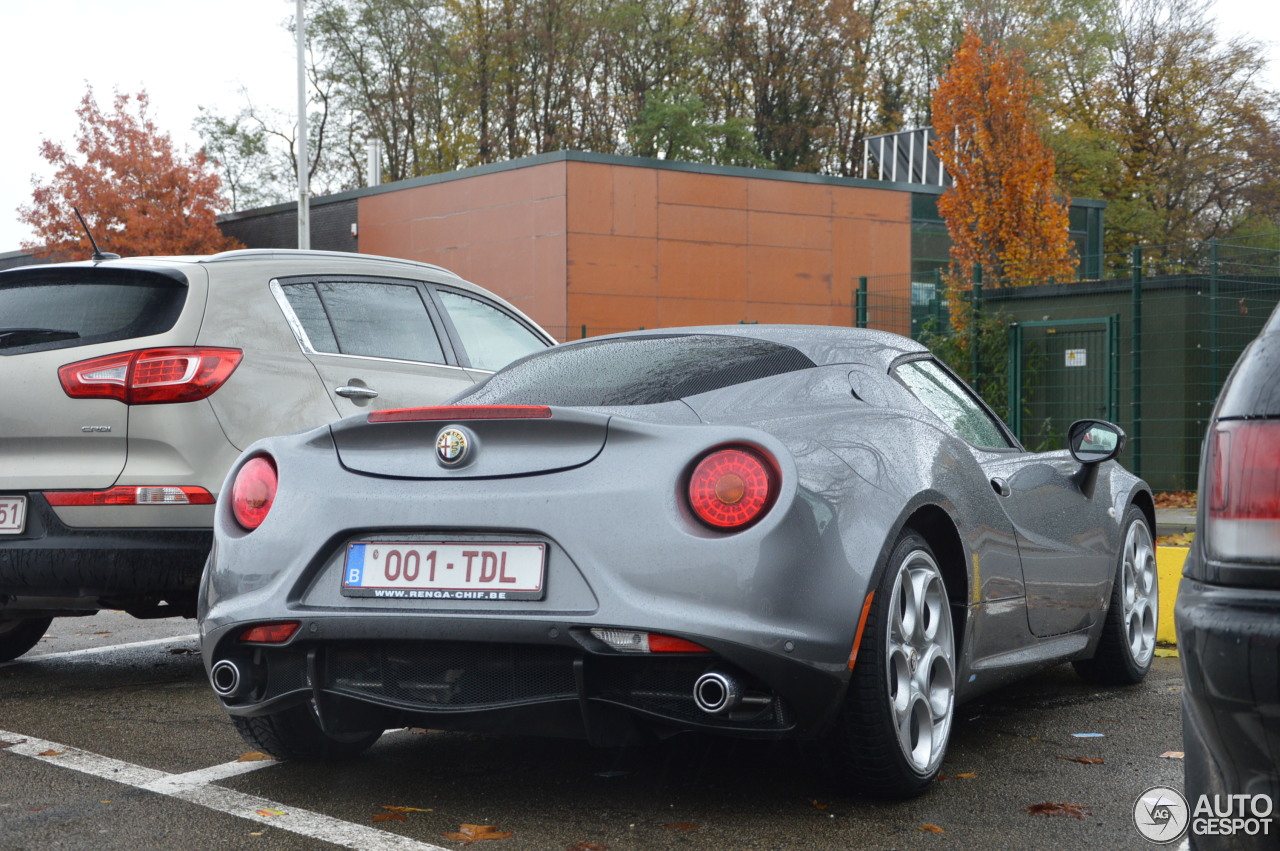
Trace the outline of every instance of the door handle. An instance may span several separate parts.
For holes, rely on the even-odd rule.
[[[345,385],[335,388],[334,392],[338,395],[350,399],[366,400],[375,398],[379,395],[377,391],[371,388],[361,386],[349,385]]]
[[[1010,495],[1011,491],[1010,487],[1005,479],[1000,477],[995,477],[991,479],[991,484],[996,493],[1003,497],[1007,497]]]

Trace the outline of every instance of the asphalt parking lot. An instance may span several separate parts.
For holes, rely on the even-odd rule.
[[[1154,785],[1182,788],[1182,762],[1163,755],[1181,750],[1178,660],[1159,657],[1146,683],[1131,689],[1097,689],[1080,680],[1063,665],[960,708],[942,779],[928,794],[903,804],[832,795],[793,745],[683,737],[640,752],[601,753],[579,742],[402,730],[390,732],[364,756],[348,763],[320,766],[244,759],[248,749],[231,727],[204,679],[192,621],[138,621],[114,612],[91,618],[56,620],[49,636],[29,656],[0,666],[0,848],[11,849],[411,849],[462,848],[462,825],[488,825],[509,836],[484,847],[498,849],[999,849],[1149,848],[1131,821],[1138,795]]]

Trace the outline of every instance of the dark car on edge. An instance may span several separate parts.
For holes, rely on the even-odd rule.
[[[1280,792],[1280,439],[1280,307],[1271,316],[1259,337],[1246,348],[1227,380],[1211,418],[1202,453],[1196,535],[1185,565],[1175,608],[1179,653],[1184,674],[1183,713],[1186,796],[1191,813],[1191,841],[1194,848],[1280,848],[1274,812]],[[1223,825],[1215,819],[1228,809],[1246,821],[1261,816],[1249,831],[1214,831]],[[1214,807],[1214,818],[1197,822],[1196,811]]]

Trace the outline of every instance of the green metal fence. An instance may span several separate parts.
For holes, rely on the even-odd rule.
[[[858,279],[855,325],[898,329],[907,321],[913,336],[929,345],[999,410],[1028,448],[1047,449],[1065,445],[1065,430],[1074,419],[1096,416],[1118,422],[1130,435],[1123,462],[1159,490],[1195,489],[1200,445],[1217,393],[1240,352],[1256,336],[1280,298],[1280,234],[1215,242],[1138,248],[1126,257],[1109,257],[1106,268],[1127,273],[1103,280],[1001,287],[978,274],[946,292],[940,276],[928,281]],[[911,300],[880,294],[910,290]],[[963,324],[950,321],[955,310],[965,311]]]

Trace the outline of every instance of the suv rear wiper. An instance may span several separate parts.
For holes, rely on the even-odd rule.
[[[43,342],[77,339],[81,336],[77,331],[45,328],[0,328],[0,348],[7,348],[18,347]]]

